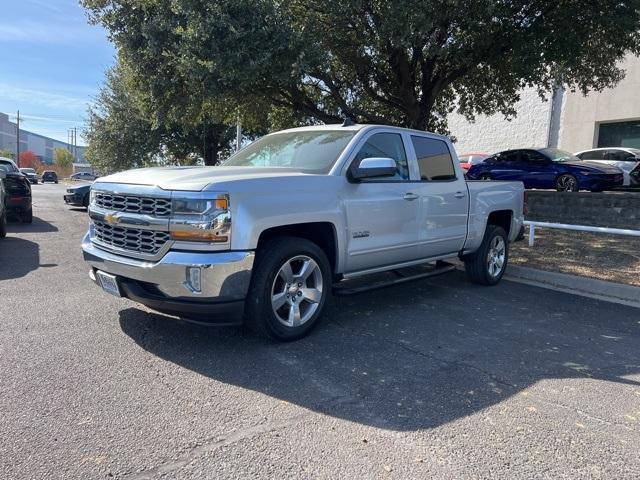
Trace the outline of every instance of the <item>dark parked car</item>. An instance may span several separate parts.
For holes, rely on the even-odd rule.
[[[472,180],[521,180],[527,188],[555,189],[559,191],[575,192],[581,190],[601,191],[623,185],[623,173],[619,168],[594,162],[583,161],[568,152],[553,148],[542,148],[540,149],[522,149],[503,151],[493,155],[480,164],[472,166],[468,172],[467,177]]]
[[[58,183],[58,177],[56,172],[54,171],[44,171],[42,175],[42,183],[49,182]]]
[[[91,184],[84,184],[76,187],[68,188],[64,196],[64,200],[66,204],[88,208],[89,204],[89,200],[90,194]]]
[[[5,205],[8,214],[18,217],[24,223],[32,223],[32,196],[30,183],[26,176],[19,172],[17,173],[7,173],[6,178],[3,180],[5,188]]]
[[[38,184],[38,177],[36,171],[32,168],[20,168],[20,172],[24,174],[32,184]]]
[[[0,238],[6,238],[7,214],[6,208],[2,200],[5,196],[5,192],[4,181],[6,179],[7,171],[0,163]]]

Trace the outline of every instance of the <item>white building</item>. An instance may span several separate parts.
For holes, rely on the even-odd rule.
[[[456,149],[460,154],[467,152],[492,153],[505,149],[535,147],[556,147],[572,152],[598,147],[622,146],[640,148],[640,57],[628,56],[623,63],[627,75],[616,87],[599,92],[591,92],[585,97],[579,92],[571,92],[560,89],[549,101],[542,101],[534,89],[528,89],[522,92],[521,99],[516,106],[518,117],[508,122],[502,115],[478,116],[474,123],[470,123],[459,114],[449,115],[449,127],[452,134],[457,138]]]
[[[30,150],[37,156],[41,162],[48,164],[53,164],[53,152],[55,148],[64,148],[73,153],[73,146],[65,142],[62,142],[39,134],[24,130],[20,128],[20,152]],[[15,153],[16,152],[17,128],[16,123],[10,121],[8,115],[0,112],[0,149],[5,149]],[[85,147],[76,146],[77,163],[87,163],[84,157]]]

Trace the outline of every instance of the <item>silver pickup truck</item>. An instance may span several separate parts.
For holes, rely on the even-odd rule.
[[[93,280],[109,293],[131,299],[154,310],[198,322],[220,325],[246,323],[255,330],[281,341],[302,338],[315,325],[330,292],[346,294],[443,273],[455,267],[443,261],[452,258],[463,259],[469,279],[484,285],[497,284],[506,269],[509,243],[522,236],[524,194],[521,182],[466,182],[449,138],[424,132],[385,126],[348,124],[297,128],[270,134],[244,148],[219,167],[175,167],[136,169],[100,178],[92,185],[89,212],[92,223],[81,245]]]

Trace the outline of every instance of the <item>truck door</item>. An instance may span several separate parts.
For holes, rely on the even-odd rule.
[[[467,233],[467,225],[469,205],[469,193],[462,173],[455,169],[452,156],[447,143],[439,139],[416,135],[411,135],[411,143],[416,157],[420,177],[420,181],[413,184],[413,191],[420,196],[420,222],[419,257],[432,257],[460,251],[463,247]]]
[[[418,255],[419,220],[418,213],[420,207],[417,194],[413,192],[406,149],[402,135],[398,133],[384,132],[372,133],[365,139],[349,165],[359,164],[364,158],[383,157],[395,159],[397,166],[396,176],[366,179],[348,186],[344,200],[348,229],[346,272],[352,272],[396,264],[416,259]]]

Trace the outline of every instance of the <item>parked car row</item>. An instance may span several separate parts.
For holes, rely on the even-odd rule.
[[[502,151],[492,155],[476,153],[464,154],[459,157],[462,167],[467,173],[467,178],[471,180],[518,180],[523,182],[526,188],[555,189],[559,191],[575,192],[580,190],[601,191],[623,186],[640,187],[640,150],[628,148],[605,148],[579,152],[575,155],[557,148],[541,148],[539,149],[516,149]]]

